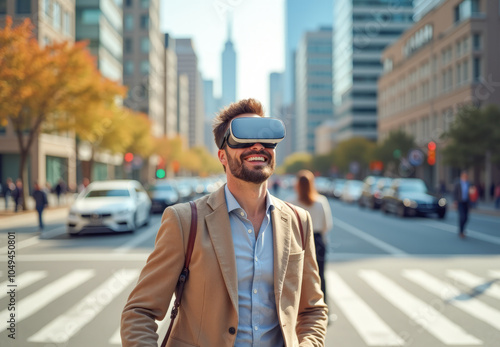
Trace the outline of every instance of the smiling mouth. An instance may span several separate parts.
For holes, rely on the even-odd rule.
[[[267,160],[268,159],[263,156],[257,156],[255,157],[251,157],[246,159],[246,161],[253,162],[259,162],[263,163],[267,161]]]

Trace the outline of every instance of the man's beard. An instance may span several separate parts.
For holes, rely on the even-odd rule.
[[[229,169],[233,176],[247,182],[258,184],[262,183],[265,181],[274,173],[275,163],[272,157],[265,150],[259,151],[246,151],[240,155],[239,159],[235,157],[231,157],[226,149],[226,153],[228,160],[228,165]],[[255,166],[251,169],[247,168],[242,158],[249,156],[250,155],[257,155],[262,156],[268,159],[268,161],[263,163],[259,166]]]

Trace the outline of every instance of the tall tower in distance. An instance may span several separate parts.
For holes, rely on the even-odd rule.
[[[228,36],[222,56],[222,106],[224,107],[231,103],[236,101],[236,54],[233,43],[231,39],[232,25],[232,18],[228,16]]]

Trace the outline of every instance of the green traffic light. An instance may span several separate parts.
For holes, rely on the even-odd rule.
[[[156,172],[156,177],[161,179],[164,178],[165,178],[166,174],[165,170],[161,169],[158,169]]]

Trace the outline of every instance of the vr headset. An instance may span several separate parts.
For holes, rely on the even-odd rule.
[[[224,136],[218,146],[221,150],[226,143],[231,148],[248,148],[252,146],[256,143],[260,143],[266,148],[275,148],[277,144],[285,138],[285,128],[284,124],[281,120],[273,118],[255,117],[241,117],[232,120]]]

